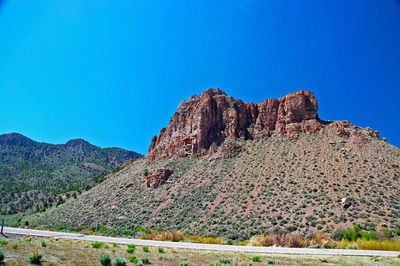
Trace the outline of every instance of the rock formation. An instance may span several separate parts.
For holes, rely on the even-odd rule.
[[[299,91],[278,99],[268,99],[259,104],[251,103],[245,103],[239,99],[235,99],[219,89],[208,89],[200,95],[191,97],[186,101],[181,102],[176,113],[172,117],[168,127],[161,130],[159,136],[154,136],[149,147],[148,158],[150,162],[160,159],[177,156],[198,155],[204,154],[213,143],[219,145],[227,138],[237,138],[252,139],[270,136],[274,132],[279,135],[284,135],[292,139],[296,139],[300,133],[316,133],[322,128],[317,112],[318,104],[313,93],[309,91]]]
[[[160,185],[164,184],[173,173],[173,171],[168,169],[156,169],[158,170],[151,171],[146,177],[146,184],[148,188],[152,188],[155,189],[159,187]]]

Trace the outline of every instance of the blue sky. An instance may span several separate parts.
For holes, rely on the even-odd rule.
[[[400,147],[400,0],[336,0],[332,1],[240,0],[165,1],[161,0],[91,1],[54,0],[32,1],[0,0],[0,133],[18,132],[39,141],[62,144],[73,138],[83,138],[100,147],[115,146],[146,153],[152,137],[165,127],[181,101],[208,88],[221,88],[233,97],[258,103],[267,98],[277,98],[300,89],[313,90],[319,102],[319,117],[326,120],[346,120],[363,127],[369,126],[377,130],[393,144]]]

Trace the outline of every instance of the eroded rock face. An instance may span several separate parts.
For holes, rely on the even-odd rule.
[[[146,184],[148,188],[152,188],[155,189],[159,187],[160,185],[164,184],[173,173],[173,171],[168,169],[158,169],[148,173],[148,174],[146,177]]]
[[[296,139],[300,133],[314,133],[319,131],[322,127],[317,114],[318,104],[313,93],[309,91],[299,91],[278,99],[268,99],[259,104],[251,103],[245,103],[239,99],[235,99],[219,89],[208,89],[199,96],[191,96],[189,100],[181,102],[177,111],[171,119],[168,127],[161,130],[159,136],[153,137],[149,148],[148,157],[150,162],[160,159],[177,156],[198,155],[204,154],[213,143],[220,144],[228,137],[249,139],[270,136],[275,130],[276,134],[288,136],[289,138]]]

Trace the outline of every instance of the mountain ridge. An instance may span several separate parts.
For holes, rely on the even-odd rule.
[[[101,148],[93,145],[82,139],[74,139],[69,141],[65,144],[52,144],[41,142],[37,142],[19,133],[0,134],[0,193],[2,197],[1,204],[1,212],[9,214],[24,211],[32,207],[27,208],[30,200],[26,200],[20,204],[22,196],[28,194],[29,199],[38,195],[42,198],[44,193],[50,196],[46,201],[54,202],[54,197],[49,194],[53,193],[67,192],[70,193],[84,190],[87,186],[91,187],[96,183],[93,179],[94,177],[104,175],[125,161],[142,157],[138,153],[117,148]],[[39,202],[34,202],[35,207],[49,205]],[[31,193],[28,191],[35,191]]]

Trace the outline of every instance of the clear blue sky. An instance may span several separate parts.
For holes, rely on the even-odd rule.
[[[146,153],[152,136],[158,134],[161,128],[167,126],[180,101],[211,87],[223,89],[230,95],[248,102],[260,102],[267,98],[277,98],[300,89],[311,89],[315,94],[320,104],[319,117],[326,120],[346,120],[363,127],[369,126],[377,130],[393,144],[400,145],[400,0],[334,0],[330,1],[240,0],[174,1],[150,0],[102,1],[96,0],[74,1],[0,0],[0,133],[18,132],[36,140],[53,143],[63,143],[72,138],[83,138],[100,147],[115,146]]]

